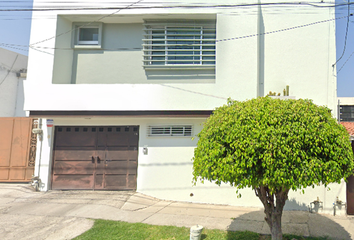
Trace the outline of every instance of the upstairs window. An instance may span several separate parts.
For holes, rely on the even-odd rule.
[[[215,68],[215,51],[216,29],[215,21],[209,22],[204,21],[182,22],[171,22],[149,21],[144,24],[143,53],[144,51],[143,64],[145,68],[167,68],[171,67],[174,68],[189,68],[187,67],[195,68],[199,67],[204,68]]]
[[[101,47],[102,29],[102,23],[93,23],[89,24],[81,23],[75,23],[74,25],[75,31],[75,35],[74,44],[75,48],[85,48],[89,47],[99,48]]]
[[[80,27],[78,30],[78,44],[83,45],[97,45],[99,41],[98,40],[99,32],[99,28],[97,27]]]

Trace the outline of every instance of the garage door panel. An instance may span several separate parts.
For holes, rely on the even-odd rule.
[[[55,159],[58,160],[68,160],[66,161],[74,160],[72,161],[85,160],[92,161],[92,157],[96,155],[95,151],[89,150],[56,150],[55,153]]]
[[[9,118],[10,119],[5,118],[1,120],[0,129],[0,166],[7,167],[11,166],[10,165],[10,157],[12,141],[13,130],[14,120]],[[1,177],[2,179],[2,175],[0,175]]]
[[[128,177],[128,182],[127,187],[131,189],[136,189],[137,182],[136,179],[136,174],[129,174]]]
[[[96,146],[96,138],[97,132],[96,127],[80,127],[70,126],[66,126],[64,127],[57,127],[56,130],[56,136],[55,147],[60,148],[58,147],[62,148],[69,147],[67,148],[80,147],[88,147],[95,148]]]
[[[106,155],[106,159],[109,160],[133,159],[137,159],[138,155],[137,153],[137,149],[135,150],[120,150],[122,151],[116,150],[108,150]]]
[[[25,178],[26,176],[26,172],[22,169],[24,168],[16,168],[14,167],[10,169],[10,179],[17,180],[19,181],[27,179]]]
[[[347,179],[347,214],[350,215],[354,215],[354,174]]]
[[[55,141],[59,140],[59,144],[55,143],[53,170],[53,180],[52,189],[110,189],[114,190],[125,189],[136,189],[136,185],[138,137],[139,126],[126,126],[110,127],[105,126],[103,127],[86,127],[87,134],[82,133],[84,127],[62,127],[61,132],[57,132],[59,127],[55,128],[57,133]],[[82,183],[86,179],[90,179],[90,183]],[[58,180],[60,183],[53,183]],[[69,181],[64,179],[69,177]],[[70,187],[71,182],[74,186]],[[74,135],[82,135],[79,137]],[[85,177],[81,176],[88,175]]]
[[[123,175],[117,174],[112,175],[110,174],[106,174],[105,177],[105,188],[112,189],[126,189],[127,183],[127,179],[126,174],[121,174]]]
[[[0,168],[0,180],[8,180],[9,178],[9,176],[10,168]]]
[[[53,178],[53,189],[93,189],[93,185],[94,181],[93,175],[81,175],[75,174],[77,175],[54,175]]]
[[[56,161],[54,164],[53,173],[56,174],[93,174],[95,165],[90,161]]]
[[[104,189],[104,175],[102,174],[97,174],[96,172],[95,179],[95,189]]]

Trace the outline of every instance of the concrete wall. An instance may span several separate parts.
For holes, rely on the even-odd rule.
[[[281,92],[289,84],[291,97],[313,99],[316,104],[329,106],[335,117],[337,112],[336,79],[332,72],[332,65],[335,61],[335,25],[333,21],[291,29],[293,27],[334,18],[334,8],[319,8],[302,5],[262,6],[222,8],[151,8],[151,6],[161,6],[161,1],[150,2],[150,8],[145,8],[115,11],[111,10],[69,11],[51,12],[52,18],[41,12],[33,12],[33,17],[44,21],[32,21],[31,42],[47,53],[30,50],[28,78],[25,85],[26,98],[25,109],[30,111],[41,110],[53,111],[98,110],[118,111],[161,110],[212,110],[216,107],[226,103],[228,97],[238,100],[244,100],[266,95],[269,91]],[[140,125],[138,180],[138,191],[159,198],[172,200],[227,204],[242,206],[261,207],[261,203],[250,189],[241,190],[242,198],[236,199],[235,189],[226,185],[218,186],[212,183],[198,184],[192,187],[192,158],[197,139],[183,138],[152,138],[146,136],[146,127],[150,124],[193,124],[195,133],[200,132],[202,119],[168,118],[113,118],[93,117],[89,119],[81,118],[59,117],[54,119],[54,125]],[[216,19],[217,36],[215,72],[205,71],[163,71],[147,72],[142,67],[142,50],[114,50],[114,48],[135,47],[141,48],[143,19],[164,19]],[[337,196],[341,200],[345,200],[345,188],[343,184],[332,184],[330,192],[322,186],[306,190],[304,195],[297,192],[290,193],[286,209],[306,210],[308,205],[318,197],[324,204],[324,212],[332,213],[332,204]],[[72,27],[75,22],[95,22],[98,18],[103,24],[102,45],[110,47],[106,49],[73,49],[72,44],[73,34]],[[50,190],[53,130],[44,126],[43,142],[39,141],[35,173],[39,173],[43,183],[42,190]],[[208,1],[194,0],[201,5],[238,4],[244,1]],[[82,7],[98,4],[103,7],[102,3],[91,0],[83,3]],[[63,7],[67,3],[57,0],[52,5]],[[148,146],[148,155],[142,155],[143,146]],[[174,5],[173,1],[164,1],[165,6]],[[179,4],[190,4],[190,1],[182,0]],[[34,7],[41,4],[40,1],[34,0]],[[259,1],[247,1],[247,3],[256,3]],[[125,2],[122,6],[130,5]]]
[[[24,78],[17,77],[17,73],[22,69],[27,69],[27,56],[22,55],[5,49],[0,48],[0,117],[22,117],[26,116],[26,112],[23,110],[24,102],[24,91],[23,84]]]
[[[97,110],[106,109],[153,110],[184,109],[195,110],[212,109],[226,102],[227,97],[239,100],[243,100],[265,95],[270,91],[282,92],[286,85],[290,85],[290,95],[300,98],[312,98],[316,104],[329,106],[336,117],[336,78],[333,74],[332,64],[335,60],[335,25],[333,21],[277,32],[275,31],[334,18],[334,8],[319,8],[302,5],[291,6],[263,6],[223,8],[180,8],[123,10],[99,21],[103,23],[103,46],[108,46],[108,49],[95,50],[91,49],[77,50],[72,48],[72,37],[73,33],[70,29],[73,23],[95,21],[109,11],[85,12],[69,12],[61,11],[59,17],[53,12],[54,19],[43,21],[33,21],[31,42],[41,42],[35,46],[44,47],[47,54],[30,50],[30,58],[25,107],[29,110]],[[142,36],[142,23],[144,19],[158,19],[216,19],[218,40],[216,48],[216,63],[215,74],[211,71],[181,71],[149,72],[142,68],[142,52],[138,50],[114,50],[115,48],[134,47],[141,48]],[[41,101],[33,89],[43,88],[40,98],[48,100]],[[228,1],[209,1],[203,4],[216,4],[229,3]],[[80,83],[80,95],[72,83]],[[35,12],[34,17],[41,18],[43,13]],[[150,104],[146,107],[143,103],[148,100]],[[130,98],[134,101],[127,101],[126,97]],[[111,90],[114,94],[106,95]],[[236,0],[233,4],[242,3]],[[119,102],[127,104],[123,107]],[[57,88],[57,84],[64,85]],[[59,36],[54,40],[55,35]]]
[[[137,174],[137,191],[161,199],[192,202],[227,204],[236,206],[251,207],[262,207],[260,200],[256,197],[254,191],[247,189],[239,190],[243,197],[237,198],[236,193],[236,189],[225,184],[219,186],[213,183],[208,182],[202,183],[198,182],[195,187],[192,183],[192,160],[195,146],[198,140],[195,136],[201,129],[204,118],[114,118],[93,117],[91,118],[54,118],[54,128],[46,126],[46,119],[42,119],[43,140],[38,142],[37,155],[35,171],[35,175],[40,176],[43,184],[41,190],[45,191],[51,189],[52,159],[52,150],[54,135],[53,136],[55,126],[102,126],[139,125],[138,173]],[[345,191],[345,181],[340,184],[330,184],[327,189],[323,186],[317,186],[313,189],[310,187],[305,190],[305,195],[300,191],[289,193],[289,200],[285,206],[285,210],[303,210],[307,211],[310,203],[319,198],[323,203],[323,208],[318,211],[333,214],[333,203],[337,197],[344,202],[346,198]],[[150,125],[160,125],[163,124],[169,125],[178,124],[192,125],[195,138],[189,137],[151,137],[147,136],[147,127]],[[147,147],[148,151],[146,155],[142,152],[144,147]],[[344,209],[341,211],[337,209],[337,214],[344,214]]]

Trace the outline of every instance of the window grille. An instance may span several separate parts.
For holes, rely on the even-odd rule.
[[[190,125],[175,125],[173,126],[149,126],[148,129],[148,136],[192,136],[192,126]]]
[[[215,67],[215,51],[216,29],[215,21],[211,22],[178,22],[167,22],[163,23],[158,21],[150,21],[144,23],[143,56],[143,67]]]

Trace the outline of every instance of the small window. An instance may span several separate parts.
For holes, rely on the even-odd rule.
[[[72,26],[75,28],[74,47],[77,48],[101,48],[102,30],[102,23],[76,23]]]
[[[192,126],[190,125],[175,125],[173,126],[149,126],[148,129],[148,136],[192,136]]]
[[[78,44],[81,45],[98,45],[99,41],[98,37],[99,35],[99,28],[97,27],[80,27],[78,30]]]

